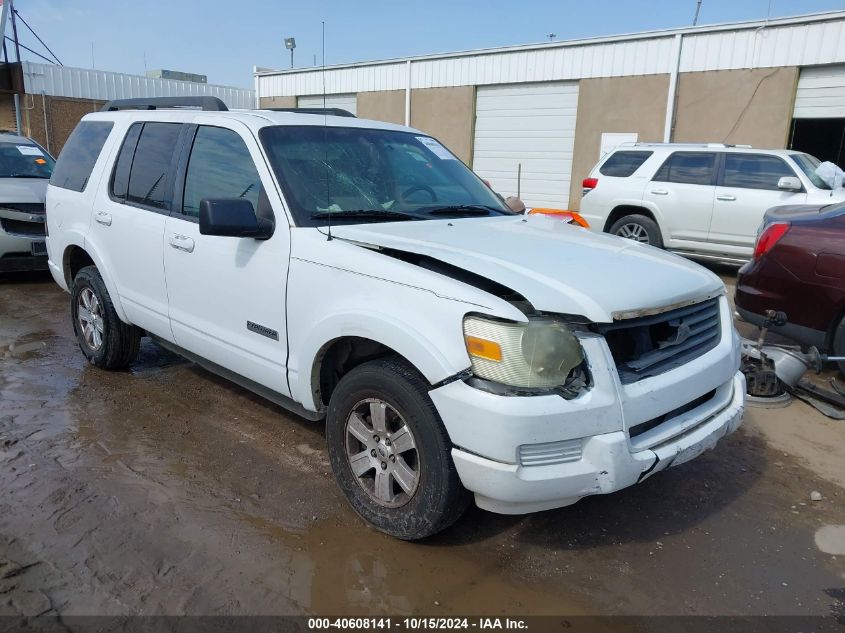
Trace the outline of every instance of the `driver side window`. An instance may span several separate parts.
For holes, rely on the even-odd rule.
[[[253,160],[242,138],[232,130],[210,126],[200,126],[195,135],[186,173],[182,209],[182,215],[198,218],[200,201],[205,198],[243,198],[252,202],[253,208],[257,210],[261,182]]]

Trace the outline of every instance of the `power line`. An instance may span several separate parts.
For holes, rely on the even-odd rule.
[[[21,21],[32,34],[50,54],[58,64],[60,66],[64,65],[53,52],[32,28],[20,14],[18,10],[13,7],[12,9],[14,13]],[[29,51],[35,53],[32,50],[25,47],[22,47]],[[42,56],[43,59],[47,59],[45,58]]]
[[[27,51],[52,64],[54,61],[28,47],[18,42],[17,45],[21,48]],[[15,43],[14,39],[8,36],[5,36],[5,40],[7,40],[10,42]]]

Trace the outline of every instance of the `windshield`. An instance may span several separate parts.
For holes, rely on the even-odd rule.
[[[0,178],[38,178],[49,179],[52,173],[55,161],[39,147],[35,144],[2,142],[0,146]]]
[[[816,188],[830,191],[830,187],[814,172],[820,163],[819,159],[811,155],[802,153],[803,154],[793,154],[790,156]]]
[[[261,129],[260,137],[298,226],[322,226],[330,222],[390,221],[463,217],[479,215],[508,215],[513,214],[490,188],[440,143],[431,137],[399,131],[321,126],[274,126]]]

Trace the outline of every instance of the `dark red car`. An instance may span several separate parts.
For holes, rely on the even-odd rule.
[[[751,323],[761,324],[765,310],[771,309],[786,312],[788,324],[774,330],[805,345],[814,345],[824,352],[845,356],[845,203],[822,207],[779,207],[768,211],[756,243],[752,261],[740,269],[736,288],[735,303],[740,316]],[[840,363],[840,367],[845,373],[845,363]]]

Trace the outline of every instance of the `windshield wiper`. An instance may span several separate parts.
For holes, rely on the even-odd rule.
[[[502,214],[502,211],[491,206],[479,205],[448,205],[450,206],[432,207],[420,210],[430,215],[448,215],[453,216],[457,215],[474,216],[488,216],[492,214]]]
[[[43,179],[47,179],[51,177],[49,176],[29,174],[12,174],[7,176],[0,176],[6,178],[26,178]]]
[[[333,219],[337,218],[342,219],[381,219],[401,221],[406,220],[420,220],[420,217],[412,214],[394,211],[374,209],[357,209],[359,210],[328,211],[315,213],[310,216],[314,219]]]

